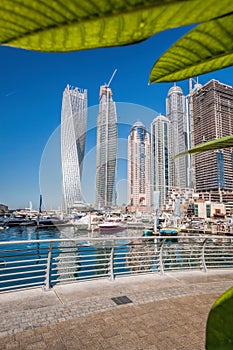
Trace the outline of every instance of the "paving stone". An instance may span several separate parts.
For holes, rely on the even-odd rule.
[[[15,341],[13,342],[9,342],[2,348],[1,349],[11,350],[20,349],[20,347],[19,342]]]
[[[163,277],[145,276],[139,279],[133,278],[120,279],[115,283],[97,282],[93,284],[85,283],[56,288],[56,293],[50,292],[48,301],[44,294],[39,290],[39,305],[35,302],[38,298],[36,290],[29,291],[25,294],[21,292],[0,296],[0,306],[4,311],[5,316],[0,325],[0,349],[38,350],[42,349],[55,350],[153,350],[203,350],[205,341],[205,326],[209,310],[217,296],[233,284],[228,270],[227,274],[211,273],[208,277],[202,273],[181,274],[177,273],[167,275]],[[110,298],[125,295],[134,302],[130,304],[117,306]]]
[[[21,345],[21,348],[27,350],[46,350],[48,349],[46,343],[42,341],[38,342],[36,342],[32,344],[26,344]]]

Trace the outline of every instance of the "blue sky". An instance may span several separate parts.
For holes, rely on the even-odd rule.
[[[172,84],[167,83],[148,85],[149,73],[156,59],[176,40],[188,29],[180,28],[161,33],[141,43],[122,47],[90,50],[70,53],[41,53],[5,47],[0,47],[0,121],[0,157],[1,161],[0,184],[0,203],[7,204],[10,208],[27,207],[30,200],[37,209],[40,195],[39,177],[41,158],[46,145],[60,123],[62,93],[67,84],[88,89],[88,106],[98,105],[99,86],[107,82],[116,67],[118,71],[111,84],[114,100],[121,103],[141,105],[158,113],[165,114],[165,99],[168,91]],[[233,67],[207,74],[199,77],[199,82],[203,84],[213,78],[232,86]],[[87,150],[91,151],[94,143],[94,131],[89,131]],[[188,80],[177,83],[183,88],[184,94],[188,93]],[[120,123],[127,124],[131,122],[127,115],[123,113],[120,118]],[[89,124],[94,125],[96,121],[95,113],[91,113]],[[136,119],[146,118],[139,107],[140,115],[135,115]],[[122,169],[126,166],[124,158],[119,164]],[[53,206],[52,199],[49,205]],[[93,178],[88,181],[93,183]],[[126,189],[123,185],[122,190]]]

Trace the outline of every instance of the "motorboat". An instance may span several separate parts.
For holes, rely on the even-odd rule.
[[[79,230],[87,230],[92,231],[96,229],[98,229],[98,225],[102,222],[102,215],[98,215],[88,214],[84,216],[83,216],[80,218],[74,218],[72,221],[73,224],[75,228],[76,228]]]
[[[100,230],[124,230],[125,228],[125,226],[123,222],[118,218],[109,218],[104,221],[104,222],[99,224],[98,226]]]
[[[143,237],[151,237],[156,236],[156,233],[153,228],[145,228],[147,229],[143,230]]]
[[[65,226],[72,226],[72,224],[67,221],[59,219],[60,218],[54,217],[44,217],[46,218],[42,218],[37,221],[37,228],[41,229],[42,228],[53,228]]]
[[[7,220],[5,220],[4,225],[5,226],[11,227],[22,226],[34,226],[36,225],[36,221],[23,217],[17,216],[13,216],[15,217],[11,217]]]
[[[161,228],[159,231],[160,235],[165,236],[177,236],[179,232],[179,228],[175,227],[163,227],[165,228]]]

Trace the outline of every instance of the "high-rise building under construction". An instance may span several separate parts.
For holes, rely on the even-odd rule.
[[[112,90],[110,89],[108,84],[100,87],[100,95],[99,110],[97,124],[97,133],[96,156],[96,207],[101,208],[112,207],[115,203],[115,198],[116,196],[115,191],[117,148],[117,116],[115,103],[112,98]]]
[[[192,92],[192,135],[193,147],[205,142],[213,140],[229,135],[233,134],[233,88],[216,80],[212,80]],[[233,148],[227,148],[225,149],[205,152],[194,155],[194,187],[197,192],[203,192],[212,193],[211,199],[220,200],[222,195],[233,191]],[[214,192],[216,195],[214,198]]]

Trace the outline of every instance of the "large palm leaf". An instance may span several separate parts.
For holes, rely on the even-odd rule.
[[[168,82],[181,80],[193,76],[195,76],[233,65],[233,14],[204,23],[198,26],[192,30],[175,43],[164,55],[162,55],[154,65],[150,74],[150,83],[157,82]]]
[[[204,32],[207,37],[202,36],[204,47],[209,41],[208,32],[220,23],[221,17],[225,17],[233,12],[233,0],[213,0],[116,0],[112,1],[106,0],[68,0],[64,1],[58,0],[1,0],[0,5],[0,44],[18,47],[31,50],[64,52],[85,49],[123,45],[135,43],[144,40],[157,33],[167,29],[196,23],[205,22]],[[222,59],[213,64],[205,61],[219,53],[215,48],[216,40],[208,44],[209,57],[202,48],[197,48],[198,53],[193,51],[194,39],[190,47],[190,40],[184,40],[181,48],[177,46],[180,57],[187,53],[188,61],[182,60],[182,69],[187,71],[182,75],[176,62],[165,55],[165,64],[173,74],[168,75],[167,70],[161,69],[160,64],[164,59],[155,65],[150,78],[151,82],[176,80],[193,75],[194,71],[189,66],[196,64],[193,55],[202,56],[199,63],[195,68],[195,75],[211,70],[232,65],[232,52],[229,57],[229,48],[225,41],[229,37],[232,45],[231,35],[232,31],[228,26],[216,38],[223,42],[221,52]],[[178,76],[174,74],[178,69]],[[171,51],[168,56],[172,55]]]
[[[190,154],[194,154],[198,153],[212,150],[216,150],[220,149],[233,147],[233,135],[229,135],[231,136],[226,136],[222,138],[203,143],[191,149],[186,152],[178,154],[175,158],[176,158]]]
[[[233,325],[233,286],[218,298],[212,307],[208,316],[206,331],[206,350],[229,350],[233,349],[233,333],[232,329]]]

